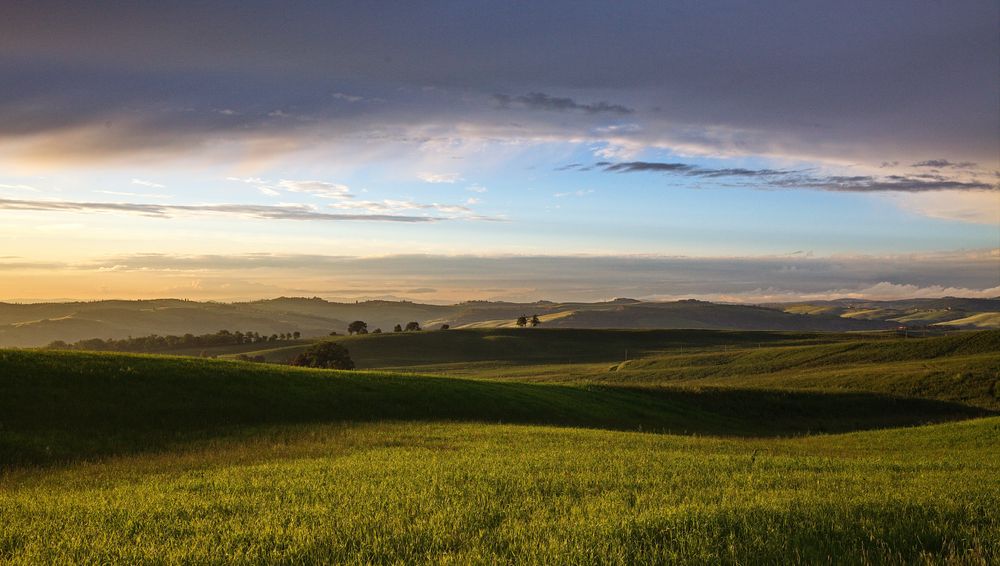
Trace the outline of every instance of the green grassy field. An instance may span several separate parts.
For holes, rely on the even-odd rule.
[[[793,439],[741,440],[503,425],[416,423],[290,427],[262,430],[245,439],[207,442],[160,454],[75,465],[43,473],[24,471],[6,476],[0,484],[0,558],[14,563],[105,562],[287,563],[302,562],[365,563],[436,562],[471,563],[801,563],[904,563],[941,562],[989,564],[1000,560],[1000,466],[995,449],[1000,419],[992,418],[940,426]]]
[[[208,359],[107,353],[0,350],[0,563],[407,563],[911,563],[991,564],[1000,561],[1000,419],[997,402],[999,332],[978,332],[923,339],[768,333],[543,331],[513,329],[354,337],[340,341],[376,365],[437,368],[440,376],[384,370],[344,372]],[[625,339],[632,354],[627,362],[617,357]]]

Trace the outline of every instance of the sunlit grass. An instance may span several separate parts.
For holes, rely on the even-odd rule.
[[[635,433],[500,425],[416,423],[293,426],[266,429],[240,440],[213,441],[171,452],[35,472],[9,472],[0,485],[0,558],[19,564],[70,562],[285,562],[386,563],[417,561],[575,563],[649,563],[681,560],[696,563],[827,563],[952,561],[987,564],[1000,560],[1000,461],[995,450],[1000,418],[913,429],[794,439],[729,440]]]

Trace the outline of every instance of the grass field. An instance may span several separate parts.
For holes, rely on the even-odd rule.
[[[779,440],[734,440],[620,432],[499,425],[422,423],[318,426],[269,429],[242,440],[208,442],[165,453],[70,466],[46,473],[22,472],[4,477],[0,494],[0,558],[23,564],[70,562],[151,562],[244,563],[281,562],[387,563],[431,561],[462,563],[648,563],[678,561],[689,563],[911,563],[938,561],[987,564],[1000,560],[1000,467],[995,450],[1000,418],[913,429]]]
[[[1000,431],[996,387],[1000,331],[908,340],[838,335],[654,332],[632,334],[504,329],[349,338],[342,343],[390,367],[423,355],[421,370],[438,367],[439,376],[385,370],[342,372],[199,358],[78,352],[0,350],[0,562],[19,564],[98,562],[277,563],[734,563],[997,563],[1000,559]],[[624,362],[616,354],[626,337],[632,356]]]

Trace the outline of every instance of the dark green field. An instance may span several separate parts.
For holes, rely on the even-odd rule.
[[[1000,560],[1000,385],[1000,331],[982,331],[919,339],[873,335],[686,331],[633,331],[496,329],[336,337],[366,371],[309,370],[272,364],[150,355],[24,350],[0,350],[0,562],[379,563],[418,562],[493,563],[995,563]],[[296,345],[265,354],[281,361],[306,346]]]

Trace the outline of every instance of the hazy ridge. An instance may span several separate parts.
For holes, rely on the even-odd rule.
[[[889,329],[904,325],[915,327],[941,325],[951,328],[995,328],[1000,326],[1000,299],[970,299],[954,298],[887,301],[847,300],[773,304],[758,306],[709,303],[702,301],[648,302],[626,299],[595,303],[558,303],[552,302],[516,303],[475,301],[449,305],[436,305],[399,301],[331,302],[317,298],[279,298],[242,303],[201,302],[171,299],[23,304],[0,303],[0,346],[32,347],[60,340],[69,342],[91,338],[125,338],[130,336],[209,333],[224,329],[273,333],[299,332],[305,337],[324,336],[334,331],[343,333],[350,320],[365,320],[371,330],[391,331],[394,325],[417,321],[425,328],[436,328],[446,323],[453,328],[486,328],[513,327],[518,316],[537,314],[546,328],[698,329],[817,331],[856,331]]]

